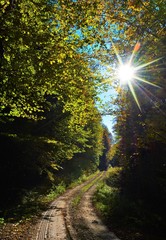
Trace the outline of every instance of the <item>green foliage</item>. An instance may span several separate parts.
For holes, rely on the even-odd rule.
[[[108,186],[103,183],[98,186],[98,187],[94,201],[95,201],[95,205],[98,210],[99,211],[101,212],[103,216],[107,216],[107,218],[109,213],[110,207],[110,199],[112,199],[114,194],[114,190]]]
[[[44,203],[47,203],[52,201],[57,197],[65,192],[66,188],[65,184],[66,183],[62,182],[57,185],[53,185],[49,191],[49,193],[45,196],[43,197],[42,195],[40,201]]]
[[[165,194],[166,178],[164,177],[166,172],[165,164],[166,142],[165,136],[166,128],[164,116],[166,111],[165,98],[165,39],[165,7],[161,1],[116,1],[113,8],[108,8],[109,15],[108,20],[118,19],[117,26],[118,31],[113,33],[113,38],[120,55],[123,59],[127,59],[127,52],[131,52],[134,45],[139,40],[141,46],[140,50],[135,56],[133,64],[140,65],[161,57],[157,63],[140,70],[139,76],[144,79],[159,86],[158,88],[145,83],[133,82],[132,83],[134,89],[140,105],[141,111],[138,108],[132,95],[127,88],[119,91],[115,102],[118,106],[114,111],[116,118],[115,130],[117,134],[118,148],[115,157],[119,165],[123,167],[122,173],[120,177],[120,187],[119,203],[117,200],[117,207],[114,216],[120,216],[119,219],[123,219],[129,226],[132,222],[139,228],[144,228],[143,225],[149,229],[153,229],[163,231],[165,219],[162,212],[165,211]],[[143,216],[139,215],[139,211]],[[115,219],[119,223],[118,218]]]
[[[116,168],[110,168],[108,171],[106,176],[107,176],[105,180],[99,184],[95,193],[93,200],[95,205],[97,209],[102,215],[106,219],[109,217],[111,209],[115,207],[116,207],[116,199],[118,194],[119,196],[119,177],[121,170],[122,169]]]
[[[69,185],[69,188],[73,188],[81,183],[85,181],[90,177],[88,176],[86,176],[84,172],[83,175],[82,175],[77,179]]]
[[[122,167],[120,197],[119,192],[113,191],[109,194],[109,187],[120,181],[116,175],[114,180],[107,180],[108,187],[103,186],[100,195],[105,207],[108,203],[105,195],[114,202],[113,207],[115,213],[132,210],[126,207],[128,201],[147,206],[151,199],[155,199],[155,203],[150,205],[157,217],[163,217],[162,212],[164,206],[166,189],[165,168],[165,133],[166,129],[165,120],[165,74],[163,70],[165,62],[165,5],[163,1],[103,1],[99,0],[89,1],[41,1],[19,0],[17,1],[0,1],[0,16],[1,20],[0,33],[0,137],[3,156],[0,172],[1,184],[5,182],[2,188],[1,205],[15,204],[23,199],[28,206],[29,199],[24,193],[39,185],[44,185],[46,189],[55,184],[59,185],[62,180],[68,185],[83,174],[89,174],[97,169],[100,160],[106,169],[108,161],[115,157],[115,162]],[[100,115],[95,104],[100,83],[104,80],[100,73],[98,66],[100,64],[111,66],[115,58],[114,50],[111,43],[113,39],[122,57],[126,58],[126,52],[131,52],[138,39],[142,43],[140,52],[134,61],[143,64],[161,57],[153,72],[149,65],[143,77],[162,87],[157,89],[144,83],[140,86],[144,93],[135,85],[135,90],[140,102],[142,113],[138,110],[130,93],[120,91],[115,102],[118,106],[114,111],[117,120],[115,128],[118,140],[118,146],[110,150],[110,144],[107,131],[103,132]],[[54,197],[54,190],[50,192],[49,198]],[[119,203],[115,206],[118,198],[122,199],[122,204]],[[133,210],[140,207],[131,204]],[[61,185],[59,191],[64,190]],[[117,85],[111,80],[112,85]],[[31,199],[36,199],[34,195]]]
[[[4,222],[4,218],[0,218],[0,225],[3,225],[5,221]]]
[[[100,156],[99,168],[101,171],[106,170],[107,170],[109,163],[110,158],[109,160],[108,158],[108,152],[110,151],[111,145],[111,139],[112,141],[111,137],[112,139],[111,132],[110,134],[106,126],[103,126],[103,134],[102,138],[103,144],[103,151],[101,157]]]
[[[13,208],[12,207],[9,211],[8,208],[4,213],[4,222],[19,222],[21,223],[23,221],[32,219],[35,215],[39,214],[47,208],[49,203],[52,201],[66,190],[65,184],[62,182],[57,185],[58,186],[53,186],[49,189],[47,194],[45,193],[43,194],[40,189],[37,188],[30,191],[28,190],[25,191],[21,201],[18,205]]]
[[[95,13],[97,11],[97,6],[87,3],[88,8],[85,7],[85,3],[72,1],[68,3],[61,1],[50,3],[44,0],[40,1],[36,0],[32,1],[0,1],[1,8],[0,13],[1,18],[0,35],[0,114],[1,118],[0,129],[1,139],[3,143],[3,151],[4,157],[1,167],[1,180],[5,176],[9,176],[3,187],[4,191],[4,198],[19,200],[22,196],[22,189],[32,188],[37,185],[44,184],[52,185],[56,181],[56,177],[65,165],[68,160],[73,160],[76,170],[78,165],[78,178],[87,167],[84,164],[89,165],[89,171],[96,170],[96,166],[101,153],[102,145],[100,138],[102,130],[100,122],[101,118],[99,113],[95,106],[95,100],[97,92],[95,85],[98,81],[97,74],[94,74],[90,65],[87,60],[88,52],[79,50],[83,49],[83,45],[92,44],[96,41],[95,36],[92,37],[92,32],[96,32],[95,27],[90,30],[86,22],[87,21],[93,25],[97,24],[97,17],[91,18],[90,14]],[[76,163],[77,154],[85,153],[83,156],[79,156],[81,160]],[[86,159],[88,152],[91,156]],[[69,185],[71,180],[69,175],[69,181]]]
[[[107,157],[110,161],[111,166],[116,167],[114,166],[118,166],[118,156],[119,142],[115,143],[111,146],[111,147],[107,154]]]
[[[72,1],[68,4],[61,0],[53,3],[44,0],[40,1],[36,0],[32,1],[0,1],[1,8],[0,13],[1,18],[0,35],[0,114],[1,118],[0,127],[0,137],[2,144],[4,158],[3,158],[0,171],[4,196],[0,201],[3,207],[20,202],[24,195],[24,189],[29,190],[37,186],[42,185],[48,187],[56,182],[57,176],[62,175],[66,172],[66,166],[71,166],[72,174],[66,174],[67,184],[69,185],[73,179],[80,177],[82,173],[90,173],[96,169],[102,149],[101,133],[102,131],[100,114],[95,106],[95,100],[97,93],[96,83],[99,81],[97,74],[94,74],[89,62],[87,60],[88,54],[86,50],[87,42],[92,45],[96,40],[95,36],[92,37],[92,33],[98,31],[94,29],[98,19],[97,17],[91,18],[90,14],[95,13],[97,11],[97,6],[87,3],[88,8],[85,7],[85,3]],[[88,24],[90,21],[94,27],[90,30]],[[81,50],[85,44],[85,50]],[[69,160],[74,163],[68,163]]]
[[[74,207],[76,208],[80,202],[80,201],[82,198],[83,194],[87,191],[94,185],[100,181],[100,176],[91,181],[82,188],[81,189],[77,196],[76,195],[72,202],[73,207]],[[96,171],[96,173],[91,175],[89,178],[89,179],[92,178],[94,178],[92,177],[98,173]]]
[[[1,1],[2,7],[0,13],[1,17],[0,40],[0,56],[1,60],[0,71],[0,97],[1,103],[0,110],[1,116],[5,117],[10,116],[31,118],[35,119],[41,117],[44,109],[48,107],[45,101],[45,96],[54,94],[60,102],[64,104],[63,109],[64,112],[70,112],[72,116],[69,123],[73,126],[81,125],[85,125],[89,110],[92,110],[93,101],[90,97],[92,92],[94,96],[93,81],[98,81],[96,76],[92,72],[86,59],[85,51],[82,52],[77,50],[97,41],[95,34],[97,31],[96,27],[100,20],[95,15],[98,11],[97,5],[78,1],[72,1],[68,3],[60,1],[50,4],[45,0],[32,2],[23,0],[25,1],[5,2]],[[88,29],[91,21],[92,28]],[[92,19],[91,13],[94,17]]]
[[[121,192],[121,184],[120,177],[123,169],[117,168],[113,169],[109,169],[109,171],[105,180],[105,181],[98,185],[97,191],[96,191],[94,196],[93,201],[98,212],[105,222],[117,235],[117,236],[126,240],[129,239],[137,240],[138,239],[155,239],[159,239],[164,240],[165,219],[164,215],[159,214],[157,210],[152,208],[152,205],[149,201],[145,206],[145,203],[139,199],[133,200],[126,195]]]
[[[31,220],[37,215],[41,214],[41,212],[42,212],[48,208],[48,205],[60,195],[64,193],[68,188],[75,187],[81,183],[85,181],[94,177],[94,175],[98,172],[96,172],[90,175],[85,175],[80,176],[79,180],[77,179],[70,179],[71,183],[69,186],[69,182],[61,181],[62,179],[65,180],[64,176],[60,176],[63,178],[56,178],[56,183],[52,184],[52,186],[47,186],[43,185],[39,187],[39,186],[30,190],[25,190],[20,202],[19,202],[15,205],[14,206],[10,205],[10,209],[5,209],[5,211],[1,211],[2,218],[0,218],[0,224],[3,224],[9,222],[20,223],[23,221]],[[87,190],[85,187],[83,191]],[[87,188],[89,188],[89,184]]]
[[[120,187],[120,179],[122,170],[123,169],[119,167],[115,167],[113,168],[109,168],[107,172],[107,176],[106,174],[107,177],[105,181],[106,183],[109,187],[118,188]]]

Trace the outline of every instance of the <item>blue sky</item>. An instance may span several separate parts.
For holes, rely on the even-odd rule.
[[[114,108],[113,103],[112,105],[111,101],[116,98],[116,93],[114,89],[110,86],[110,88],[107,88],[109,89],[98,96],[101,98],[102,102],[102,104],[106,104],[106,111],[108,108],[108,112],[109,110]],[[115,116],[111,114],[107,113],[109,114],[106,113],[106,115],[102,115],[102,120],[103,124],[107,126],[108,130],[114,135],[115,135],[113,132],[113,127],[115,123]],[[100,109],[99,107],[100,111],[102,111],[101,107]]]
[[[107,126],[108,129],[114,136],[113,132],[114,118],[113,116],[107,115],[106,116],[102,116],[102,120],[103,124]]]
[[[109,87],[108,82],[107,85],[108,87],[106,91],[101,94],[99,94],[100,99],[101,98],[103,106],[106,102],[108,104],[108,108],[111,108],[111,99],[115,98],[116,97],[116,93],[112,86]],[[113,132],[113,128],[115,120],[115,116],[109,115],[102,115],[102,120],[103,124],[107,126],[108,130],[114,135],[115,135]],[[96,43],[93,46],[89,45],[83,48],[79,49],[80,52],[85,52],[91,55],[92,54],[94,50],[98,49],[100,46],[100,44],[97,44],[97,46]],[[110,73],[108,71],[107,67],[100,65],[100,61],[99,63],[97,58],[95,62],[99,64],[99,68],[102,75],[106,78],[110,77]],[[84,37],[81,29],[76,29],[76,33],[80,38],[81,39]],[[111,47],[111,43],[109,42],[105,44],[109,50]],[[102,109],[103,108],[99,107],[100,111],[102,111]],[[112,27],[115,28],[116,28],[116,26]],[[110,102],[110,107],[109,105]]]

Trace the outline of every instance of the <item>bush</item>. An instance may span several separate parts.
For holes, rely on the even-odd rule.
[[[114,199],[116,194],[117,194],[117,189],[113,188],[110,187],[103,182],[98,186],[98,187],[93,200],[94,200],[95,205],[97,209],[101,214],[103,216],[106,218],[110,217],[109,216],[109,213],[111,209],[112,200]]]
[[[93,199],[96,208],[98,212],[105,222],[118,236],[124,240],[132,239],[133,240],[147,240],[152,239],[150,240],[155,240],[156,234],[160,240],[164,240],[162,233],[163,229],[165,229],[165,222],[163,218],[159,215],[155,209],[151,209],[150,202],[146,206],[145,202],[139,199],[133,200],[122,193],[121,189],[118,187],[119,183],[121,170],[119,169],[110,169],[107,173],[107,178],[100,184],[98,186]]]
[[[110,168],[108,171],[106,180],[106,184],[111,187],[118,188],[119,188],[120,182],[120,178],[122,169],[117,167],[115,168]]]

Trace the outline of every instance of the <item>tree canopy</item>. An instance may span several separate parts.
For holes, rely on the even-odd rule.
[[[58,169],[69,165],[68,159],[76,166],[75,162],[78,157],[80,171],[88,171],[88,163],[91,169],[96,169],[102,155],[106,161],[111,154],[106,152],[110,146],[107,130],[101,126],[101,113],[97,108],[98,94],[100,90],[107,89],[107,83],[117,91],[116,96],[110,95],[108,111],[115,115],[116,119],[115,129],[116,133],[116,162],[123,167],[121,183],[122,192],[134,199],[140,199],[148,203],[151,196],[155,196],[156,205],[164,202],[165,184],[165,165],[164,160],[166,139],[165,134],[166,129],[165,120],[165,18],[166,10],[165,3],[160,0],[117,1],[89,0],[39,0],[0,0],[0,128],[0,137],[3,143],[3,150],[5,157],[2,164],[0,177],[3,179],[9,171],[10,175],[8,187],[16,186],[24,179],[26,188],[28,184],[26,179],[32,178],[39,182],[45,177],[52,183],[55,179]],[[113,76],[119,63],[125,63],[132,55],[132,64],[136,67],[140,66],[138,78],[124,86],[119,86],[118,80]],[[15,178],[15,184],[10,180]],[[113,101],[115,106],[111,107]]]

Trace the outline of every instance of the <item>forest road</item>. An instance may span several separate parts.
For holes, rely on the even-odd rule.
[[[28,240],[65,240],[119,240],[114,233],[110,232],[106,226],[102,222],[96,214],[93,208],[92,201],[92,197],[95,190],[97,184],[104,176],[104,172],[100,172],[91,179],[74,188],[69,190],[61,196],[51,203],[49,209],[42,214],[42,218],[40,220],[34,228],[35,230],[31,232],[31,235],[25,237]]]

